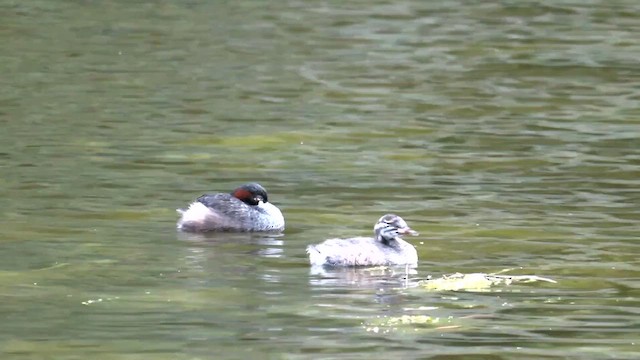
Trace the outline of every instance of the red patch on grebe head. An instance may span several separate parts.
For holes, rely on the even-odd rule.
[[[231,195],[243,201],[251,200],[253,196],[253,194],[249,191],[243,188],[237,188]]]

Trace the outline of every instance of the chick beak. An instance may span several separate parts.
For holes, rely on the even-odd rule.
[[[408,227],[404,227],[406,228],[400,228],[398,229],[398,233],[404,235],[408,235],[415,236],[419,235],[419,233]]]

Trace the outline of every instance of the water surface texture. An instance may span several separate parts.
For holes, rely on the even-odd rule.
[[[630,0],[556,1],[26,1],[0,0],[0,205],[0,358],[7,359],[628,359],[640,358],[640,2]],[[422,235],[410,239],[421,256],[418,270],[406,279],[402,271],[310,271],[304,248],[329,237],[368,235],[378,217],[390,211],[399,214]],[[284,235],[245,235],[190,236],[175,232],[176,210],[206,191],[227,191],[249,180],[262,183],[288,220]],[[416,281],[449,273],[495,272],[504,269],[553,278],[557,283],[497,285],[489,291],[429,291],[416,287]]]

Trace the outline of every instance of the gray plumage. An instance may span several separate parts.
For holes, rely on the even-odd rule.
[[[225,231],[282,231],[284,227],[284,219],[279,209],[268,201],[266,190],[258,184],[246,184],[238,188],[230,194],[222,193],[202,195],[185,210],[177,209],[181,216],[177,224],[178,229],[187,232]]]
[[[419,234],[412,230],[401,217],[393,214],[387,214],[380,218],[374,227],[374,237],[359,237],[344,239],[329,239],[319,244],[307,246],[307,251],[312,266],[333,266],[337,267],[352,266],[379,266],[404,265],[417,266],[418,259],[415,247],[401,238],[404,234],[417,235]]]

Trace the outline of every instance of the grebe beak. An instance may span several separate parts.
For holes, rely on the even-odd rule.
[[[399,228],[398,231],[399,234],[415,236],[419,235],[419,233],[408,227],[404,227],[406,228]]]

